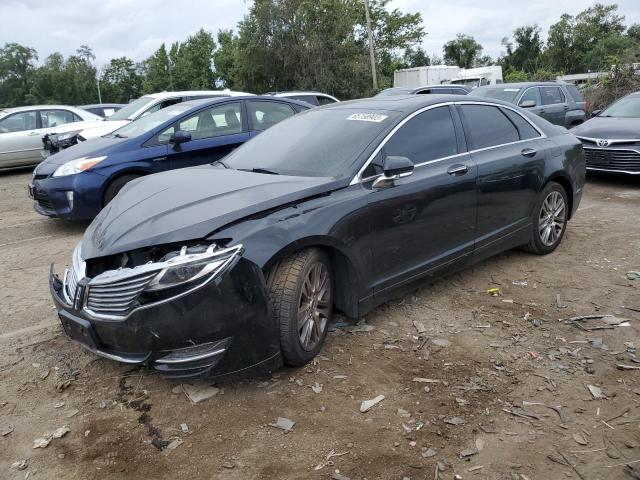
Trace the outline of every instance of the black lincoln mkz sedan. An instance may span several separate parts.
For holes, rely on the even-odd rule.
[[[51,291],[66,333],[100,356],[132,364],[146,363],[171,377],[209,376],[219,378],[264,372],[283,364],[302,365],[320,352],[334,309],[356,318],[418,281],[433,278],[513,247],[522,246],[536,254],[548,254],[557,247],[580,200],[585,179],[582,145],[572,134],[510,104],[470,97],[436,96],[386,97],[341,103],[305,112],[274,126],[214,164],[153,175],[129,183],[95,219],[74,251],[72,264],[61,277],[51,271]]]

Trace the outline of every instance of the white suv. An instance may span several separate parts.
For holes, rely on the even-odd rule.
[[[227,90],[216,91],[212,90],[208,91],[189,91],[163,92],[145,95],[128,104],[107,118],[102,118],[98,120],[83,122],[77,122],[72,125],[52,128],[46,131],[42,138],[45,148],[44,157],[82,141],[102,136],[112,132],[132,121],[174,104],[196,99],[235,96],[247,96],[252,94]]]
[[[267,94],[278,97],[283,97],[306,102],[315,106],[320,106],[339,102],[338,99],[330,95],[324,93],[311,91],[289,91],[287,92],[271,92]]]

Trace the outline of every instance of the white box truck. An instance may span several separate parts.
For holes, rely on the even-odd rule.
[[[394,87],[417,87],[431,85],[436,85],[444,83],[449,83],[452,79],[457,78],[461,69],[457,66],[437,65],[431,66],[418,67],[396,70],[394,73]]]
[[[503,83],[502,70],[502,66],[488,66],[469,69],[460,69],[456,77],[455,77],[449,82],[453,84],[465,85],[471,88],[475,88],[486,85],[494,85]]]

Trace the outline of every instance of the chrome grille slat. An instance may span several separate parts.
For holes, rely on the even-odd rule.
[[[585,146],[584,150],[586,163],[586,167],[590,167],[614,170],[622,170],[632,172],[640,172],[640,152],[635,150],[617,149],[609,148],[590,148]]]
[[[89,282],[86,305],[88,309],[95,313],[100,314],[109,315],[126,313],[134,307],[139,296],[144,289],[158,273],[157,269],[128,277],[118,281],[109,282],[108,279],[101,279],[96,283]]]

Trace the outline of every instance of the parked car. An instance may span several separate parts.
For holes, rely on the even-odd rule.
[[[444,94],[467,95],[471,92],[471,88],[463,85],[453,85],[444,84],[440,85],[434,85],[418,87],[395,87],[384,89],[374,97],[407,95],[434,94]]]
[[[119,110],[127,104],[109,103],[102,103],[100,104],[96,104],[84,105],[77,107],[82,109],[104,118],[108,118],[114,113]]]
[[[266,95],[271,95],[277,97],[287,98],[306,102],[314,106],[320,106],[339,102],[338,99],[330,95],[324,93],[309,91],[291,91],[287,92],[270,92]]]
[[[115,197],[126,183],[148,174],[214,162],[220,159],[253,136],[286,118],[312,107],[306,103],[293,100],[253,96],[194,100],[174,105],[132,122],[101,138],[79,144],[49,157],[35,169],[29,192],[34,201],[34,209],[42,215],[75,219],[91,219]]]
[[[178,103],[203,98],[212,98],[251,95],[246,93],[225,90],[221,91],[194,91],[164,92],[146,95],[130,103],[106,118],[102,118],[89,122],[84,122],[60,128],[53,128],[46,131],[42,137],[45,157],[83,141],[108,134],[136,119],[143,117],[159,110]]]
[[[581,143],[565,130],[507,103],[471,97],[426,95],[407,97],[380,97],[309,110],[284,121],[244,144],[219,163],[153,175],[128,184],[89,226],[73,254],[72,264],[62,277],[51,273],[51,292],[66,334],[101,356],[127,363],[147,363],[168,376],[185,377],[205,375],[221,378],[267,371],[283,363],[302,366],[321,350],[335,308],[356,319],[418,281],[434,278],[522,244],[533,254],[549,254],[561,243],[568,222],[580,203],[586,176]]]
[[[571,131],[582,141],[585,152],[587,170],[613,172],[634,175],[640,175],[640,92],[635,92],[620,99],[602,111],[594,111],[594,116],[583,124]]]
[[[513,83],[494,86],[479,87],[473,91],[473,95],[485,98],[503,100],[527,109],[552,123],[569,128],[574,127],[586,121],[586,103],[582,95],[574,85],[560,82],[527,82],[525,83]]]
[[[34,106],[0,109],[0,169],[14,167],[32,165],[42,161],[42,144],[41,137],[44,131],[53,126],[74,123],[99,120],[98,116],[75,107],[51,105],[44,105],[40,106]]]

